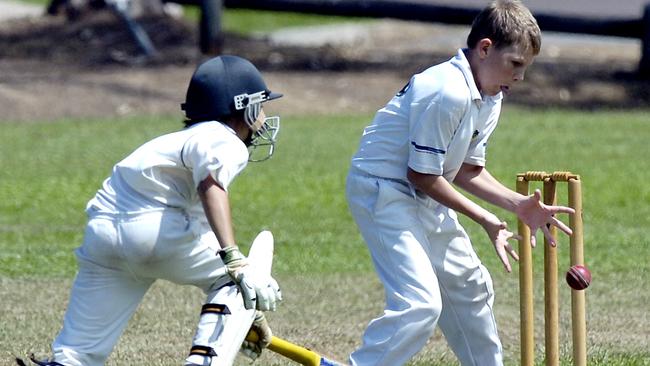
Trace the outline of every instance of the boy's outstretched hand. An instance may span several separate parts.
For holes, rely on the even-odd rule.
[[[549,230],[549,225],[554,225],[568,235],[572,235],[572,230],[565,224],[556,218],[554,214],[563,213],[574,214],[575,210],[569,207],[561,206],[552,206],[544,204],[541,200],[541,193],[538,188],[533,194],[529,196],[524,200],[515,208],[515,212],[519,219],[529,227],[531,231],[531,246],[536,247],[536,234],[538,229],[541,229],[551,246],[555,246],[556,242]]]
[[[572,230],[565,224],[554,216],[558,213],[566,213],[571,214],[576,213],[574,209],[563,206],[552,206],[544,204],[541,200],[541,194],[540,190],[536,190],[533,194],[521,201],[515,209],[515,212],[521,221],[529,227],[531,231],[531,236],[530,240],[532,247],[536,246],[536,234],[538,229],[541,229],[548,240],[551,246],[556,246],[556,241],[552,236],[549,229],[549,225],[554,225],[568,235],[572,235]],[[509,262],[508,254],[515,260],[519,259],[518,255],[509,242],[511,240],[522,240],[521,236],[514,233],[509,230],[505,221],[501,221],[495,215],[488,215],[484,220],[482,224],[493,244],[497,253],[507,272],[511,272],[511,266]]]
[[[520,236],[508,230],[507,223],[499,219],[495,215],[489,214],[485,219],[482,225],[484,229],[487,233],[495,248],[495,249],[507,272],[511,272],[512,270],[508,257],[508,253],[516,262],[519,258],[516,252],[509,242],[510,239],[521,240]]]

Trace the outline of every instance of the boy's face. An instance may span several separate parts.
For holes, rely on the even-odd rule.
[[[496,48],[489,39],[484,39],[479,42],[479,49],[480,69],[478,70],[477,81],[479,89],[482,93],[490,96],[495,95],[502,91],[507,94],[512,86],[517,82],[523,80],[526,69],[532,64],[534,57],[531,47],[523,47],[519,45],[514,45]]]
[[[263,107],[260,111],[256,120],[249,128],[253,131],[251,132],[256,132],[260,130],[260,129],[263,125],[265,121],[266,117]]]

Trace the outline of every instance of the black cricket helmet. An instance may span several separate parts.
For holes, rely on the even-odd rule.
[[[206,61],[197,67],[191,79],[186,96],[186,101],[180,106],[185,112],[186,118],[194,122],[216,120],[220,120],[239,113],[243,113],[244,119],[252,132],[251,139],[247,141],[251,155],[251,161],[266,160],[272,155],[276,136],[279,129],[279,117],[270,117],[258,122],[263,102],[279,98],[282,94],[271,92],[266,85],[259,70],[249,61],[241,57],[230,55],[222,55]],[[266,147],[267,153],[263,158],[254,157],[253,152],[259,147]]]

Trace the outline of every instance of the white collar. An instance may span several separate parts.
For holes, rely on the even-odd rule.
[[[472,72],[470,64],[465,55],[466,49],[462,48],[458,50],[456,56],[451,59],[451,63],[457,67],[463,74],[469,87],[472,100],[481,102],[485,102],[489,101],[495,103],[502,99],[502,92],[497,93],[496,95],[490,96],[483,96],[477,87]]]

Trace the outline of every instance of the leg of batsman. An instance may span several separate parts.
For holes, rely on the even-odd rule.
[[[299,346],[277,337],[273,335],[271,342],[268,347],[268,349],[292,360],[302,365],[311,366],[342,366],[343,364],[333,361],[321,356],[317,353],[303,347]],[[246,338],[248,341],[255,342],[258,340],[258,334],[251,330],[248,334]]]

